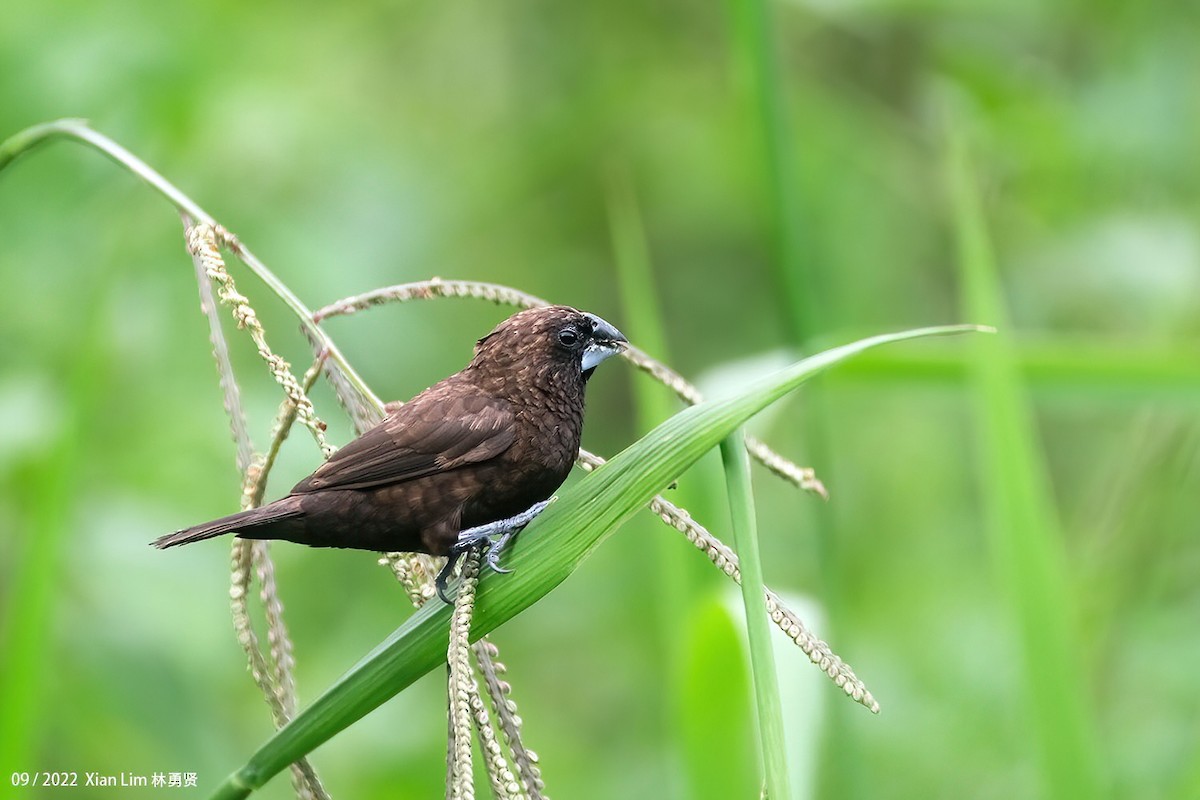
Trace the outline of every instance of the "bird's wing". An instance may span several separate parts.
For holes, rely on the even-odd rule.
[[[490,459],[508,450],[515,438],[515,417],[506,401],[479,394],[448,396],[428,393],[399,408],[378,425],[343,447],[311,475],[293,488],[292,493],[306,493],[328,489],[360,489],[403,482]]]

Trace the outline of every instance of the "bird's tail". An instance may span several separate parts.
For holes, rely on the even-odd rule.
[[[298,497],[289,496],[265,506],[244,511],[164,535],[151,543],[154,547],[162,549],[209,539],[232,531],[246,538],[263,539],[276,538],[269,529],[273,526],[303,516]]]

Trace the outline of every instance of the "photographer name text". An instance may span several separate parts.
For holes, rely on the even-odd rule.
[[[197,786],[197,772],[154,772],[149,774],[129,772],[107,773],[88,771],[39,771],[37,772],[12,772],[11,777],[11,785],[18,788],[56,787],[61,788],[94,787],[193,788]]]

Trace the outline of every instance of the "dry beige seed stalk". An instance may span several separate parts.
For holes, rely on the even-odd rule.
[[[238,640],[247,656],[251,675],[266,699],[277,728],[286,724],[295,713],[295,689],[291,673],[293,664],[290,639],[283,624],[282,612],[273,578],[273,569],[264,542],[234,539],[231,556],[231,611]],[[253,630],[248,609],[249,585],[252,565],[257,565],[262,587],[260,594],[266,608],[269,627],[268,636],[272,658],[269,664]],[[293,787],[301,800],[328,800],[328,795],[306,757],[291,765]],[[248,497],[254,490],[249,488],[243,495]]]
[[[494,644],[485,638],[474,645],[474,652],[486,685],[489,697],[500,723],[501,730],[512,757],[514,766],[526,794],[532,800],[548,800],[544,793],[545,785],[541,775],[536,753],[525,748],[521,731],[521,719],[517,713],[516,703],[509,697],[512,685],[498,677],[507,671],[505,665],[497,660],[498,650]]]
[[[470,663],[470,628],[482,554],[476,547],[462,555],[460,580],[451,621],[447,660],[449,667],[448,685],[451,752],[448,781],[452,800],[473,800],[474,794],[472,766],[471,731],[474,721],[472,711],[472,697],[479,699]]]
[[[238,540],[232,552],[231,609],[237,638],[245,651],[252,676],[267,700],[277,727],[284,725],[295,713],[295,689],[292,673],[293,662],[291,641],[283,622],[282,610],[274,580],[274,569],[264,542],[260,548]],[[242,509],[260,504],[266,477],[281,439],[279,431],[286,435],[286,425],[277,426],[276,437],[267,462],[255,458],[225,338],[218,316],[210,278],[216,265],[223,271],[223,263],[216,248],[199,246],[189,248],[196,271],[202,310],[208,321],[212,346],[238,456],[238,466],[243,475]],[[247,605],[251,564],[257,566],[268,629],[271,660],[266,659],[251,626]],[[301,800],[328,800],[328,796],[307,758],[291,765],[293,787]],[[189,218],[184,215],[185,233],[191,246],[194,229]],[[305,384],[305,391],[311,384],[311,379]]]
[[[202,223],[188,227],[186,234],[188,252],[203,265],[205,273],[218,284],[217,294],[223,304],[230,306],[238,328],[247,330],[272,374],[296,408],[299,421],[309,429],[326,459],[333,452],[324,435],[325,424],[319,420],[310,401],[284,359],[273,352],[266,341],[264,330],[247,298],[237,291],[235,283],[227,271],[217,246],[218,236],[225,242],[233,239],[228,233],[214,226]]]
[[[293,647],[283,619],[283,607],[278,594],[273,561],[270,557],[270,541],[264,541],[252,548],[252,560],[260,585],[260,595],[268,628],[268,644],[272,665],[272,680],[275,694],[286,717],[290,719],[296,712],[296,692],[292,671],[294,667]]]
[[[471,693],[469,700],[474,724],[495,800],[524,800],[525,796],[505,758],[502,747],[490,718],[487,708],[478,690]]]

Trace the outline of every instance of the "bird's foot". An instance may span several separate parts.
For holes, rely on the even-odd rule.
[[[460,534],[460,544],[465,540],[488,541],[488,548],[485,555],[485,564],[496,573],[506,574],[513,571],[499,566],[499,558],[505,547],[535,518],[552,502],[554,498],[535,504],[525,511],[513,517],[470,529]]]
[[[549,505],[553,498],[535,504],[525,511],[512,517],[468,529],[460,532],[457,542],[451,547],[446,564],[436,578],[435,585],[439,597],[448,604],[452,603],[452,598],[448,595],[447,588],[460,556],[476,547],[487,547],[483,562],[494,572],[505,574],[513,572],[499,566],[499,558],[504,549],[516,536],[525,527]]]

